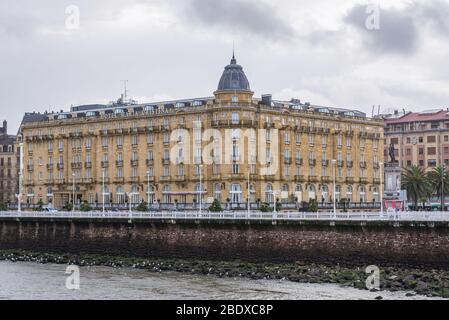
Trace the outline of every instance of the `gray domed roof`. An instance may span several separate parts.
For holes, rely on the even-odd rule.
[[[231,62],[228,66],[226,66],[218,86],[218,91],[251,91],[250,88],[249,82],[243,70],[242,66],[238,65],[234,55],[233,56]]]

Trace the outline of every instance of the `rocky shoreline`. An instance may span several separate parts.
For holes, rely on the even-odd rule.
[[[107,266],[117,268],[128,267],[156,272],[170,271],[206,275],[214,275],[220,277],[246,278],[255,280],[262,279],[282,279],[302,283],[326,283],[354,287],[366,291],[365,281],[369,275],[365,273],[365,267],[333,266],[302,262],[281,264],[277,263],[251,263],[240,261],[205,261],[199,260],[145,258],[84,254],[75,255],[71,254],[40,253],[18,250],[0,250],[0,261],[5,260],[15,262],[35,262],[43,264],[49,263],[60,264],[72,264],[82,266]],[[379,268],[381,272],[380,287],[381,291],[410,291],[423,296],[449,298],[449,271],[433,269],[417,269],[394,267]]]

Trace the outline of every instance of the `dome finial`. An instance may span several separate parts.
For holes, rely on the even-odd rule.
[[[234,42],[233,45],[233,55],[231,60],[231,64],[237,64],[237,62],[235,56],[235,51]]]

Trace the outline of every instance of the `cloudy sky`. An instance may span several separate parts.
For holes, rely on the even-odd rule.
[[[379,1],[329,0],[146,0],[39,0],[1,0],[0,5],[0,119],[8,119],[11,131],[16,131],[23,112],[67,109],[73,104],[104,103],[117,98],[123,90],[123,78],[128,80],[129,94],[141,102],[208,96],[215,90],[224,67],[230,59],[234,42],[239,63],[243,66],[257,97],[270,92],[277,99],[298,98],[305,102],[361,110],[371,114],[373,104],[387,111],[395,108],[417,110],[449,107],[449,1],[437,0],[383,0]],[[74,4],[79,10],[79,29],[76,23],[76,10],[71,9]]]

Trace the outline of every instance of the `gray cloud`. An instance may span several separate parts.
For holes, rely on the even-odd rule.
[[[272,39],[287,38],[293,35],[293,30],[287,23],[277,16],[275,8],[270,5],[254,0],[247,1],[243,0],[211,1],[209,0],[191,0],[190,5],[186,11],[188,18],[205,25],[218,27],[232,33],[240,33],[243,31],[250,34]]]
[[[436,0],[434,1],[430,1],[426,3],[419,6],[415,5],[413,9],[416,13],[417,18],[420,20],[421,24],[426,23],[430,25],[435,31],[439,32],[439,34],[449,38],[449,19],[448,21],[449,13],[449,3],[444,1]]]
[[[363,42],[366,47],[370,52],[386,54],[412,54],[417,48],[419,34],[415,24],[413,16],[409,10],[385,9],[381,9],[380,14],[380,30],[369,30],[366,26],[366,21],[369,15],[366,11],[367,5],[356,5],[349,11],[344,20],[348,24],[353,27],[359,32]]]

